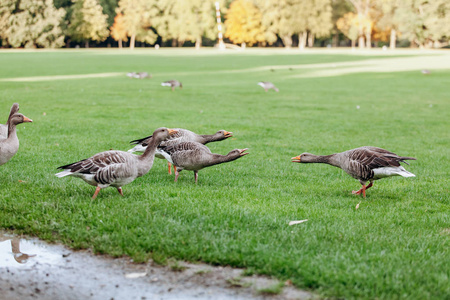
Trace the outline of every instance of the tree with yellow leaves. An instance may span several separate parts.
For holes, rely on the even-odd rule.
[[[111,35],[114,40],[118,41],[119,47],[120,48],[122,48],[122,41],[126,41],[128,40],[127,36],[127,32],[123,19],[123,15],[119,12],[114,19],[114,25],[110,27]]]
[[[339,30],[351,40],[352,45],[352,49],[354,48],[359,35],[359,19],[357,15],[351,12],[350,12],[346,14],[341,18],[337,20],[336,25]]]
[[[256,43],[264,41],[264,32],[262,24],[262,18],[261,13],[257,7],[249,0],[234,0],[231,4],[226,16],[225,25],[226,26],[225,37],[230,39],[234,43],[241,44],[244,49],[247,44],[252,45]]]

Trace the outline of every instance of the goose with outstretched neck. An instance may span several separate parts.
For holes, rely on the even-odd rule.
[[[14,103],[11,109],[9,117],[6,125],[2,125],[2,130],[6,131],[6,135],[0,135],[0,166],[6,163],[18,152],[19,146],[19,140],[17,136],[16,127],[19,124],[27,122],[32,122],[32,120],[22,114],[18,113],[19,107],[18,103]]]
[[[153,133],[153,139],[145,151],[142,155],[137,155],[122,151],[107,151],[99,153],[89,158],[70,164],[58,167],[64,171],[55,174],[57,177],[72,176],[83,179],[87,183],[97,187],[92,199],[96,198],[100,190],[109,186],[116,187],[119,193],[123,196],[122,186],[123,186],[148,173],[152,167],[157,146],[171,135],[176,133],[175,130],[162,127],[157,129]]]
[[[218,130],[215,134],[209,135],[203,135],[197,134],[187,129],[175,128],[177,133],[172,135],[170,138],[162,142],[159,147],[170,146],[172,146],[184,142],[197,142],[202,144],[206,144],[212,142],[221,141],[233,136],[233,133],[225,130]],[[152,136],[147,136],[147,137],[135,140],[130,142],[132,144],[136,144],[136,146],[128,151],[129,153],[138,152],[144,152],[148,145],[152,141]],[[160,152],[159,148],[158,148],[156,152],[156,157],[162,159],[166,159]],[[168,169],[170,175],[171,173],[171,164],[172,163],[168,162]]]
[[[210,149],[201,143],[193,142],[185,142],[170,146],[160,147],[161,154],[170,162],[175,166],[175,182],[177,182],[179,174],[182,170],[190,170],[194,172],[195,182],[196,184],[198,180],[198,171],[204,168],[219,164],[233,161],[250,153],[245,152],[249,148],[241,149],[235,149],[231,151],[226,155],[223,155],[211,153]]]
[[[362,186],[360,190],[351,192],[354,194],[366,196],[366,190],[373,186],[373,181],[384,178],[393,176],[412,177],[416,176],[412,173],[408,172],[400,163],[401,162],[408,164],[405,160],[415,160],[417,158],[400,156],[381,148],[369,146],[365,146],[335,154],[321,156],[308,153],[304,153],[298,156],[291,158],[292,162],[303,163],[325,163],[340,168],[354,178],[359,180]],[[366,185],[368,181],[370,185]]]

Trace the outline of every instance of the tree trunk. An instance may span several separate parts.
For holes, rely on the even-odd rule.
[[[356,40],[351,40],[351,46],[352,50],[354,50],[356,45]]]
[[[339,44],[339,33],[337,32],[333,35],[332,42],[332,46],[337,48]]]
[[[307,36],[307,32],[305,31],[300,33],[299,34],[299,48],[300,50],[304,50],[306,45]]]
[[[241,48],[244,49],[246,48],[246,44],[244,41],[241,45]]]
[[[366,46],[367,48],[371,48],[371,33],[372,29],[370,25],[366,28],[365,36],[366,40]]]
[[[202,43],[202,39],[201,37],[197,37],[195,45],[195,49],[199,50],[201,47]]]
[[[89,48],[89,41],[85,41],[85,48]]]
[[[292,36],[286,35],[282,37],[282,39],[283,43],[286,48],[291,48],[292,46]]]
[[[364,37],[363,35],[359,35],[358,41],[358,45],[360,49],[363,49],[365,45],[364,41]]]
[[[308,47],[311,48],[313,47],[314,43],[315,35],[310,32],[309,36],[308,37]]]
[[[390,36],[390,49],[395,49],[396,47],[396,31],[395,29],[391,29]]]
[[[129,46],[132,51],[135,47],[135,42],[136,34],[132,34],[130,38],[130,46]]]
[[[122,44],[122,39],[119,39],[118,43],[119,47],[119,49],[122,49],[123,45]]]

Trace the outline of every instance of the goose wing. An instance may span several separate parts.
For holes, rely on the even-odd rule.
[[[93,180],[98,183],[106,185],[112,183],[124,174],[128,160],[129,154],[121,151],[107,151],[105,152],[99,153],[89,158],[70,164],[58,167],[58,169],[63,169],[64,171],[55,175],[61,174],[61,176],[72,175],[78,174],[79,175],[93,175]]]
[[[188,166],[193,166],[202,161],[204,157],[212,153],[209,148],[202,144],[195,142],[183,142],[178,144],[168,146],[164,146],[160,147],[160,150],[168,155],[172,161],[177,167]]]

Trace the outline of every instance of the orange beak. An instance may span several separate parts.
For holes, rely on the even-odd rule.
[[[23,118],[24,122],[34,122],[32,120],[27,117],[24,116]]]
[[[248,154],[250,153],[244,152],[248,150],[248,148],[244,148],[246,149],[239,149],[240,155],[241,156],[243,156]]]
[[[291,158],[292,162],[296,162],[300,163],[301,161],[301,155],[294,157]]]
[[[172,135],[178,133],[178,131],[173,129],[168,129],[169,133],[169,135]]]
[[[232,137],[233,135],[233,133],[232,132],[224,131],[224,136],[227,137]]]

